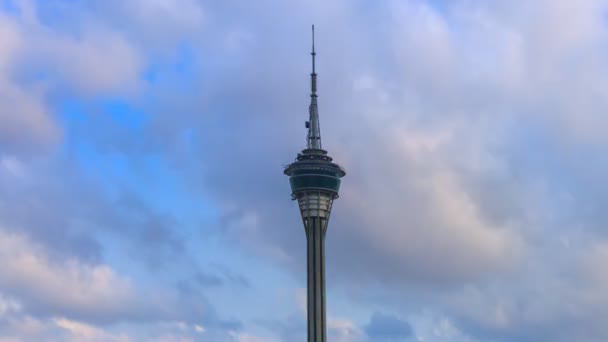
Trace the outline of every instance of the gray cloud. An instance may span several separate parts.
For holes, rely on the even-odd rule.
[[[333,72],[330,64],[319,77],[327,92],[321,91],[321,109],[327,139],[326,145],[341,153],[335,157],[351,171],[345,182],[345,194],[336,206],[336,214],[331,233],[336,241],[345,241],[344,249],[334,248],[341,253],[332,260],[357,260],[351,264],[341,263],[338,268],[350,273],[349,266],[369,262],[365,267],[371,270],[370,277],[393,275],[414,280],[453,280],[479,276],[510,265],[523,246],[516,232],[506,229],[503,222],[490,222],[470,198],[457,169],[460,165],[449,158],[462,135],[477,133],[464,124],[458,125],[451,120],[425,132],[416,118],[420,109],[404,105],[400,102],[371,106],[365,92],[358,93],[349,86],[339,85],[336,80],[348,84],[359,80],[360,76],[339,66]],[[280,45],[289,38],[282,36],[269,36],[264,44],[272,43],[279,47],[274,55],[251,53],[261,59],[229,59],[214,68],[201,85],[203,102],[195,101],[185,107],[203,107],[195,140],[197,154],[205,155],[204,164],[190,163],[192,156],[178,162],[179,169],[191,169],[193,181],[208,194],[215,196],[232,217],[249,218],[247,229],[233,225],[234,229],[223,227],[225,232],[234,232],[234,238],[250,245],[262,244],[292,260],[302,260],[299,237],[284,226],[300,226],[289,203],[277,201],[288,193],[286,181],[270,171],[289,161],[304,139],[289,139],[296,135],[301,124],[297,118],[305,117],[306,99],[306,75],[301,75],[301,82],[291,82],[292,61],[278,61],[291,47]],[[348,45],[346,50],[338,52],[338,47],[319,43],[326,48],[324,60],[332,61],[343,52],[353,56],[368,46]],[[355,70],[369,67],[369,61],[358,57],[349,62]],[[220,143],[231,145],[231,155],[216,152]],[[297,108],[297,103],[301,103],[302,115],[283,115]],[[348,210],[353,220],[340,219],[339,210]],[[371,183],[370,179],[395,179],[391,184]],[[386,119],[394,121],[393,128],[386,132],[382,126]],[[224,92],[238,98],[238,102],[226,103]],[[394,269],[369,267],[374,264],[393,264]],[[281,226],[270,234],[261,234],[260,230]],[[426,252],[431,249],[440,254],[431,260]],[[254,44],[251,51],[259,51],[268,47]],[[175,102],[169,93],[159,101]],[[483,171],[472,170],[470,177],[483,175]],[[335,34],[330,26],[326,39],[330,40]],[[179,134],[162,131],[166,139]],[[369,252],[353,255],[350,250],[365,250]],[[294,141],[292,147],[275,141]],[[238,84],[228,76],[238,74]],[[205,176],[203,185],[197,179],[200,174]],[[303,70],[307,69],[303,58],[299,62]],[[195,120],[191,113],[186,115],[185,120]],[[370,224],[377,225],[375,230],[366,229]],[[364,156],[372,156],[376,159],[372,163]],[[174,149],[183,149],[179,144],[172,144]],[[367,136],[364,142],[355,137]],[[419,238],[411,239],[409,234],[414,234]],[[470,143],[484,143],[481,139]]]
[[[436,5],[424,1],[392,2],[372,8],[362,2],[337,1],[316,10],[322,2],[280,4],[276,2],[206,4],[204,12],[196,2],[185,2],[189,13],[137,2],[145,7],[130,24],[129,6],[95,5],[113,18],[91,28],[84,44],[35,26],[29,29],[44,40],[38,49],[55,57],[35,63],[43,69],[53,65],[72,87],[92,92],[123,91],[143,69],[142,52],[133,46],[167,47],[177,37],[194,35],[192,81],[176,91],[165,85],[149,91],[152,99],[140,106],[151,116],[141,143],[127,137],[117,142],[101,133],[97,138],[129,156],[145,150],[160,154],[185,176],[183,181],[224,215],[215,230],[206,226],[202,234],[215,233],[234,245],[298,272],[303,268],[303,236],[295,205],[289,202],[289,188],[280,170],[303,145],[307,100],[308,40],[308,25],[313,20],[319,27],[320,112],[326,148],[347,170],[342,196],[336,204],[328,239],[329,286],[342,287],[358,301],[372,298],[360,293],[375,289],[381,304],[407,315],[429,305],[440,315],[448,315],[460,329],[483,340],[605,340],[602,303],[607,286],[602,269],[604,232],[605,116],[605,41],[604,2],[588,0],[574,6],[568,1],[511,2],[503,4],[458,1]],[[129,194],[115,202],[59,176],[63,170],[41,183],[14,185],[16,177],[3,175],[2,221],[60,250],[66,249],[86,260],[101,260],[103,246],[82,227],[82,221],[123,230],[135,246],[155,247],[143,254],[155,263],[182,252],[181,238],[174,235],[175,218],[157,213]],[[0,95],[32,106],[14,105],[26,114],[18,118],[5,114],[0,147],[13,154],[19,144],[40,146],[59,140],[61,130],[49,115],[41,95],[25,91],[21,84],[3,88],[0,82]],[[86,79],[79,79],[100,48],[118,52],[107,68]],[[14,174],[22,159],[3,158],[1,172]],[[166,32],[154,24],[160,15],[173,24]],[[129,212],[116,214],[111,208],[120,204]],[[70,186],[70,192],[52,187],[56,183]],[[124,58],[127,63],[111,67]],[[197,22],[212,22],[204,28]],[[69,58],[82,63],[65,63]]]
[[[15,317],[2,316],[10,323],[2,335],[32,339],[85,340],[83,333],[95,340],[125,340],[122,334],[107,333],[101,326],[116,324],[144,324],[173,321],[205,325],[210,334],[219,334],[226,340],[233,339],[226,333],[240,330],[241,321],[221,319],[201,291],[184,295],[174,288],[160,284],[133,283],[128,275],[121,274],[106,263],[105,247],[108,239],[119,240],[134,260],[145,263],[153,273],[159,268],[180,264],[196,269],[184,246],[178,220],[170,214],[159,212],[131,191],[121,188],[115,192],[109,191],[82,168],[69,146],[63,151],[62,121],[57,110],[66,99],[74,100],[119,94],[128,98],[138,89],[143,65],[139,48],[120,32],[98,20],[81,20],[93,14],[87,10],[76,15],[72,8],[58,5],[56,15],[77,19],[64,26],[45,25],[37,4],[29,1],[20,1],[14,14],[0,17],[1,34],[6,37],[0,58],[0,96],[4,105],[0,113],[0,235],[3,247],[0,265],[3,269],[0,292],[13,298],[20,308]],[[29,322],[40,327],[39,332],[27,332]],[[71,29],[82,32],[83,36],[73,37]],[[237,275],[226,274],[227,278],[242,281]],[[102,154],[108,152],[107,148],[100,148]]]
[[[586,56],[601,54],[600,47],[605,28],[598,26],[600,2],[589,1],[577,8],[571,24],[578,28],[561,39],[559,19],[568,12],[566,2],[546,2],[524,6],[525,15],[517,16],[509,9],[462,2],[447,5],[440,11],[424,2],[394,2],[363,17],[363,8],[337,3],[325,14],[312,15],[304,9],[301,21],[284,8],[287,19],[267,20],[287,28],[276,34],[256,21],[265,17],[265,9],[252,9],[256,19],[245,15],[240,25],[249,27],[249,38],[241,43],[247,55],[230,55],[227,50],[201,50],[209,59],[198,67],[209,72],[196,90],[203,95],[185,102],[184,120],[197,126],[193,141],[195,153],[205,159],[193,162],[178,138],[185,129],[163,116],[156,117],[166,140],[177,167],[191,172],[189,179],[204,195],[215,197],[226,218],[219,230],[230,240],[296,270],[302,269],[303,244],[296,208],[287,202],[288,186],[280,176],[280,165],[289,162],[304,141],[301,122],[306,116],[307,75],[296,76],[294,70],[308,70],[305,47],[299,47],[288,34],[305,39],[306,32],[295,29],[316,16],[320,29],[319,55],[320,107],[325,146],[348,171],[341,198],[337,201],[328,238],[329,285],[345,287],[353,281],[387,293],[388,301],[398,297],[409,304],[424,304],[394,290],[404,288],[420,293],[440,311],[462,319],[465,307],[452,308],[447,297],[471,282],[482,295],[479,306],[489,310],[493,291],[507,300],[524,301],[532,294],[526,290],[542,279],[560,284],[554,295],[537,305],[548,306],[564,290],[578,285],[557,275],[565,271],[560,264],[552,273],[538,272],[552,262],[550,251],[562,250],[561,243],[580,234],[569,225],[574,223],[586,230],[600,220],[582,216],[576,209],[588,192],[568,183],[578,179],[577,158],[558,160],[574,151],[596,151],[592,158],[602,160],[603,143],[584,122],[603,127],[596,112],[606,107],[594,94],[576,91],[584,88],[604,89],[601,78],[592,77],[598,61],[584,63]],[[454,320],[471,334],[496,339],[547,337],[559,323],[544,312],[535,320],[484,330],[483,319]],[[382,23],[387,28],[372,38],[364,32],[364,23]],[[571,338],[602,338],[602,331],[577,329]],[[579,245],[566,251],[584,249],[598,236],[590,232]],[[182,97],[164,93],[158,100],[169,104]],[[577,312],[593,311],[578,298]],[[587,184],[601,184],[600,177],[586,178]],[[304,56],[288,58],[294,49],[301,49]],[[214,34],[220,39],[228,37],[223,27]],[[505,282],[504,286],[493,290],[492,280]],[[535,14],[546,9],[548,14],[537,21]],[[230,56],[218,63],[216,56],[222,52]],[[556,169],[547,168],[545,162],[555,163]],[[230,146],[230,155],[218,147]],[[529,259],[539,260],[528,266]]]
[[[4,190],[0,198],[0,211],[5,229],[19,230],[44,243],[63,255],[75,255],[91,261],[98,261],[103,251],[96,237],[96,232],[106,232],[122,238],[126,242],[131,243],[138,251],[131,256],[135,259],[145,261],[152,267],[163,266],[162,260],[167,257],[178,256],[183,252],[182,238],[175,228],[178,224],[170,215],[158,213],[150,208],[131,192],[125,190],[119,193],[118,199],[113,199],[106,195],[102,189],[82,175],[76,164],[66,159],[60,161],[64,165],[57,163],[26,163],[15,159],[13,163],[20,168],[19,174],[9,173],[6,167],[0,181]]]

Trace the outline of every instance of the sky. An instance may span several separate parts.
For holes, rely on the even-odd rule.
[[[311,24],[315,23],[320,121],[324,147],[346,171],[327,235],[328,339],[335,342],[467,342],[608,341],[608,214],[608,183],[603,179],[608,172],[608,2],[603,0],[420,0],[248,1],[226,0],[0,0],[0,341],[152,341],[283,342],[306,340],[305,233],[283,169],[305,145],[309,98]]]

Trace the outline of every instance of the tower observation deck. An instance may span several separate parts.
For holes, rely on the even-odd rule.
[[[309,108],[309,121],[306,121],[307,134],[307,147],[298,155],[293,163],[287,166],[283,173],[289,176],[292,193],[292,198],[298,202],[307,240],[307,290],[308,342],[326,342],[326,306],[325,283],[325,238],[333,202],[338,196],[341,178],[345,176],[345,171],[337,164],[333,162],[327,151],[322,149],[318,109],[317,104],[317,76],[315,68],[314,25],[313,26],[312,64],[311,83],[311,102]]]

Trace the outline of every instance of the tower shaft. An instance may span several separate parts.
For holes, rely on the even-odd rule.
[[[325,284],[325,232],[323,228],[325,224],[320,217],[310,218],[306,224],[307,248],[307,305],[308,327],[308,342],[326,342],[326,307]]]
[[[301,194],[297,197],[304,226],[307,239],[307,305],[308,327],[308,342],[326,342],[326,306],[325,283],[325,237],[333,199],[331,194],[321,191],[312,191]]]

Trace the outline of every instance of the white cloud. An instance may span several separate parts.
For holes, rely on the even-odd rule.
[[[144,68],[144,60],[137,49],[119,33],[102,26],[98,27],[84,28],[80,33],[81,37],[73,37],[62,33],[44,29],[39,26],[29,29],[35,32],[27,32],[37,38],[29,46],[29,56],[45,56],[44,58],[30,57],[37,66],[43,70],[48,70],[54,79],[60,82],[66,82],[74,91],[87,95],[97,95],[134,92],[139,86],[139,77]]]
[[[75,341],[92,342],[96,341],[101,342],[109,342],[113,341],[120,342],[126,342],[131,340],[127,336],[123,335],[117,336],[118,335],[113,335],[103,330],[93,326],[83,323],[62,318],[58,319],[55,319],[54,322],[57,326],[69,332],[70,336],[69,341]]]
[[[19,39],[22,46],[21,57],[24,64],[16,63],[12,66],[16,72],[30,72],[34,70],[42,74],[49,87],[68,87],[70,91],[76,94],[91,96],[114,94],[133,93],[139,86],[139,77],[145,66],[142,48],[128,39],[125,33],[110,26],[85,9],[76,7],[74,11],[68,6],[56,5],[55,10],[67,20],[71,20],[74,27],[49,26],[44,24],[38,16],[36,6],[31,2],[31,14],[10,18],[19,29]]]
[[[97,327],[81,322],[61,317],[55,318],[37,318],[27,314],[17,300],[0,294],[0,342],[19,341],[31,341],[36,340],[53,341],[111,342],[127,342],[131,340],[124,334],[114,334],[102,328]]]
[[[27,43],[17,22],[4,14],[0,14],[0,102],[3,106],[0,110],[0,152],[16,149],[38,147],[56,141],[60,134],[60,130],[51,118],[43,98],[43,91],[39,87],[27,88],[13,80],[15,70],[14,66],[21,60],[23,51]]]
[[[0,75],[0,103],[4,104],[0,112],[0,147],[3,151],[16,152],[21,152],[33,149],[45,149],[50,145],[58,141],[61,136],[61,130],[56,124],[44,102],[43,95],[39,89],[26,89],[2,79],[2,75]]]
[[[503,172],[501,164],[493,161],[492,155],[475,149],[467,151],[468,141],[459,141],[462,127],[458,125],[438,128],[435,132],[425,132],[410,124],[394,125],[390,128],[381,128],[370,119],[366,130],[374,143],[355,152],[359,155],[375,155],[376,162],[370,164],[366,158],[349,158],[345,167],[353,171],[345,179],[341,197],[336,205],[341,214],[334,217],[333,234],[343,246],[359,240],[369,252],[353,256],[357,261],[335,267],[357,267],[363,264],[370,269],[371,274],[361,277],[370,280],[376,277],[384,277],[401,282],[425,282],[470,280],[513,268],[526,250],[525,242],[513,225],[506,222],[498,222],[489,218],[469,187],[468,178],[489,173]],[[452,149],[457,144],[462,148],[458,158],[452,158]],[[354,251],[344,250],[344,254],[352,255]],[[390,267],[373,267],[376,263]]]
[[[78,313],[88,315],[114,315],[128,311],[133,303],[135,294],[130,280],[117,275],[113,269],[106,265],[88,265],[75,260],[55,261],[50,258],[41,246],[36,245],[23,236],[0,231],[0,288],[18,297],[26,298],[28,306],[37,306],[51,308],[56,312]]]
[[[96,20],[84,20],[86,24],[79,28],[80,33],[76,34],[40,23],[35,2],[24,0],[16,2],[21,14],[0,14],[0,102],[3,106],[0,110],[0,147],[3,152],[21,152],[40,149],[44,150],[61,140],[62,132],[46,99],[50,91],[68,88],[71,93],[89,96],[123,93],[134,93],[139,88],[139,77],[144,67],[145,62],[139,50],[121,34]],[[87,17],[86,11],[80,16]],[[70,20],[78,21],[68,16]]]
[[[328,338],[333,341],[353,342],[360,341],[364,341],[364,335],[360,328],[353,322],[348,319],[332,317],[330,316],[327,322]]]

